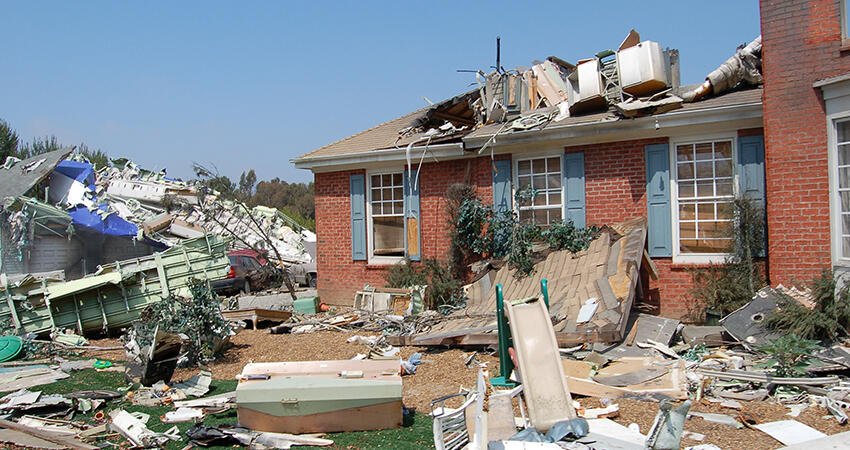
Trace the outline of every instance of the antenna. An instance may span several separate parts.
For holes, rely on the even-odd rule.
[[[495,67],[497,72],[501,72],[500,53],[500,36],[497,36],[496,39],[496,67]]]

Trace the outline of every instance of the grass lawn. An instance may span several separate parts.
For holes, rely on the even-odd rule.
[[[319,448],[362,449],[400,449],[398,450],[433,448],[432,420],[426,414],[412,414],[405,417],[404,427],[398,429],[375,431],[339,433],[326,435],[327,439],[332,439],[336,444],[331,447],[293,447],[299,449]],[[100,372],[90,369],[73,373],[71,377],[51,384],[35,387],[30,390],[40,390],[46,394],[61,394],[81,390],[104,389],[112,390],[126,386],[121,372]],[[101,407],[104,411],[121,408],[131,412],[139,411],[152,416],[146,426],[154,431],[165,431],[174,425],[160,422],[160,416],[173,409],[172,407],[148,407],[136,406],[127,402],[114,400]],[[230,410],[226,413],[206,417],[204,424],[211,426],[236,423],[236,410]],[[231,391],[236,387],[236,380],[213,380],[210,391],[207,396]],[[192,426],[191,422],[176,424],[184,437],[183,441],[169,443],[166,448],[181,449],[189,442],[184,432]],[[91,415],[81,416],[77,415],[74,420],[91,420]]]

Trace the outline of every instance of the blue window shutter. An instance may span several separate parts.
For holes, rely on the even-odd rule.
[[[763,207],[765,198],[764,151],[764,143],[763,136],[745,136],[738,139],[738,162],[739,184],[740,192],[742,197],[758,201]]]
[[[653,257],[672,257],[672,225],[671,206],[669,145],[665,144],[653,144],[645,146],[645,151],[647,175],[647,199],[648,239],[649,255]]]
[[[512,189],[511,166],[511,160],[496,160],[492,183],[494,203],[494,209],[497,211],[510,211],[512,207]]]
[[[350,179],[351,226],[352,260],[367,260],[366,243],[366,227],[365,194],[365,176],[362,174],[351,174]]]
[[[747,136],[738,138],[738,162],[739,190],[741,198],[748,199],[755,201],[761,209],[764,215],[765,201],[765,173],[764,166],[765,162],[764,141],[763,136]],[[765,256],[764,249],[758,256]]]
[[[412,261],[421,261],[421,240],[420,233],[421,227],[420,220],[420,207],[419,184],[422,181],[416,179],[417,170],[405,170],[403,179],[404,187],[404,206],[405,212],[404,227],[406,256]],[[415,226],[415,230],[410,229],[411,226]],[[415,242],[410,241],[415,238]]]
[[[565,204],[565,219],[570,219],[577,228],[584,228],[586,224],[585,191],[585,178],[584,157],[584,153],[570,153],[564,155],[563,179]]]

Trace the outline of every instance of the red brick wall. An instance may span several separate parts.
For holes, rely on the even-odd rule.
[[[827,127],[821,91],[812,87],[814,81],[850,72],[850,52],[842,51],[840,0],[815,0],[804,2],[789,0],[762,0],[760,4],[763,41],[763,72],[765,76],[764,105],[766,147],[766,177],[770,276],[772,283],[792,283],[796,280],[809,281],[831,262],[830,254]]]
[[[350,193],[349,178],[352,173],[366,173],[360,170],[315,174],[318,291],[324,303],[351,306],[356,291],[361,289],[367,283],[374,286],[384,286],[388,265],[370,265],[365,261],[353,261],[351,253],[350,208]],[[421,215],[420,219],[422,252],[424,258],[446,259],[449,246],[445,193],[452,183],[464,182],[474,185],[482,201],[492,202],[492,186],[491,163],[488,156],[472,159],[423,164],[419,181]]]

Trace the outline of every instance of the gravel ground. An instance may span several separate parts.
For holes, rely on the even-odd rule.
[[[358,353],[366,353],[366,347],[345,342],[347,338],[356,334],[370,335],[367,333],[341,332],[328,331],[297,335],[274,335],[262,330],[244,330],[232,338],[233,346],[218,360],[211,365],[210,369],[215,379],[233,379],[247,362],[349,359]],[[415,352],[423,353],[423,361],[415,375],[403,376],[403,393],[405,406],[426,413],[430,412],[430,399],[458,392],[461,387],[473,388],[477,372],[475,368],[466,368],[465,361],[472,353],[463,350],[416,347],[402,347],[401,356],[405,359]],[[749,450],[775,449],[783,446],[756,429],[745,428],[740,430],[694,417],[686,422],[685,430],[707,436],[703,442],[684,439],[683,446],[711,443],[730,450],[744,449]],[[744,416],[759,423],[791,419],[785,406],[768,402],[742,402],[743,410],[737,411],[704,401],[693,405],[692,410]],[[625,425],[636,423],[645,434],[649,429],[659,406],[655,402],[619,399],[620,416],[612,419]],[[841,426],[821,407],[810,407],[795,419],[829,435],[850,430],[850,426]],[[498,357],[479,353],[476,358],[496,372],[498,366]],[[121,352],[94,352],[87,356],[104,358],[119,361],[124,358]],[[174,379],[185,379],[196,373],[197,369],[180,369]],[[600,407],[599,400],[591,398],[579,398],[580,403],[586,407]],[[117,345],[115,339],[92,341],[93,345],[108,346]]]

